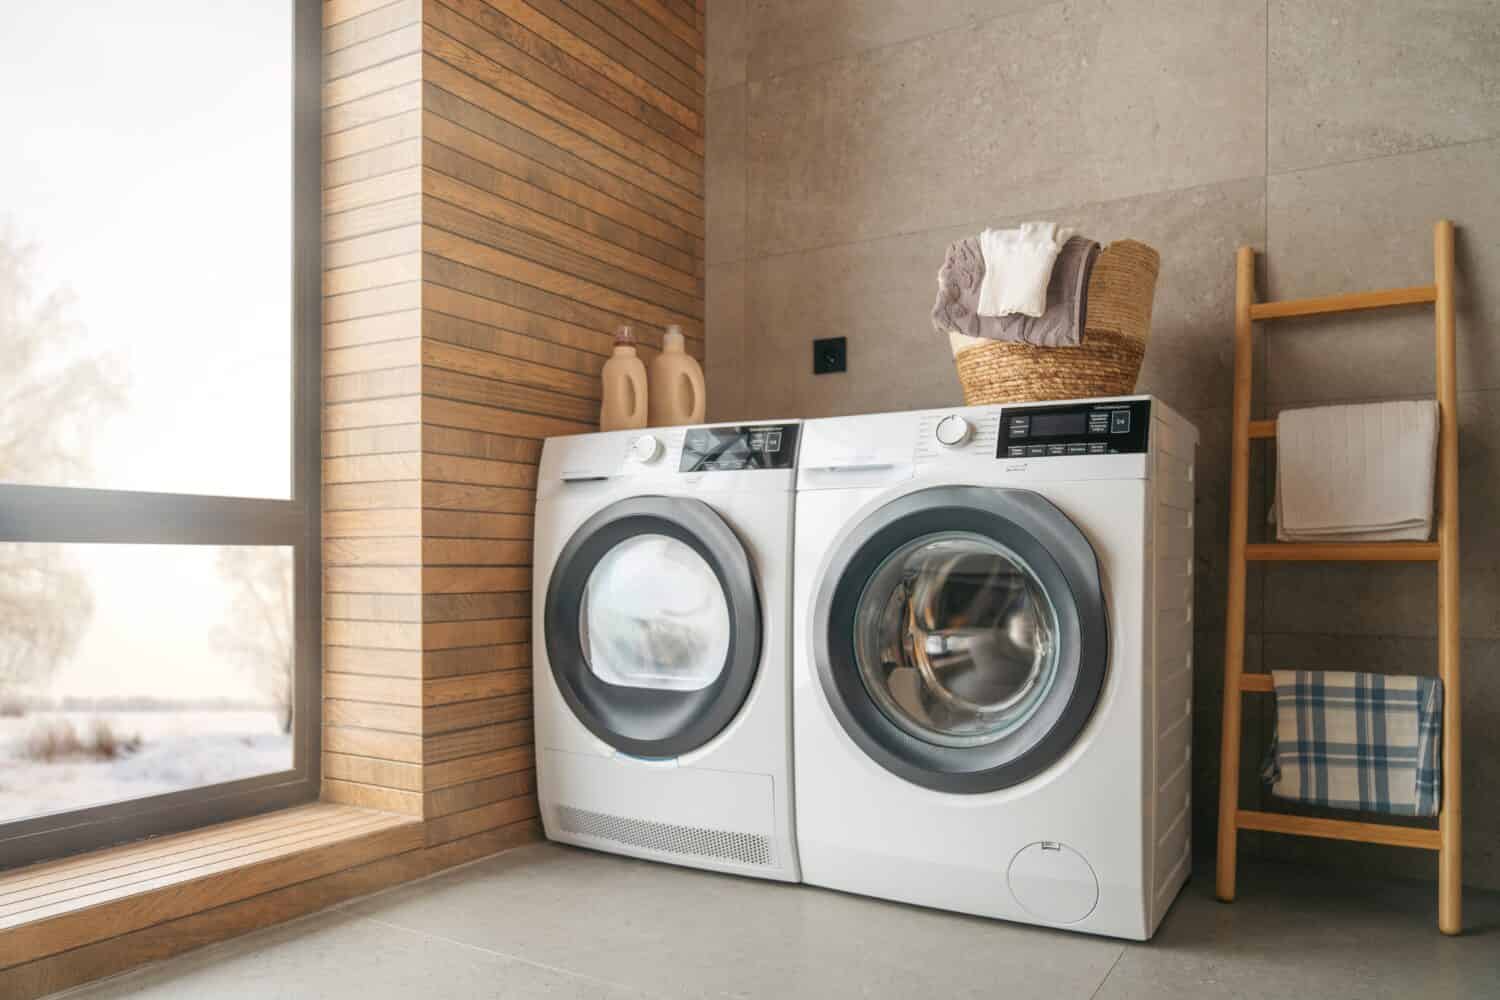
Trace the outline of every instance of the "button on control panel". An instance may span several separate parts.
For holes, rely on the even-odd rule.
[[[1136,399],[1057,404],[1040,404],[1005,407],[1000,417],[996,458],[1049,458],[1141,453],[1147,452],[1150,421],[1150,399]]]
[[[800,426],[795,423],[758,425],[691,427],[686,433],[678,471],[684,473],[794,468]]]

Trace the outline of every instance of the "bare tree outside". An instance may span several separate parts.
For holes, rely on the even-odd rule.
[[[296,248],[317,236],[316,212],[303,212],[301,163],[317,146],[301,142],[305,94],[296,87],[297,15],[288,4],[210,4],[168,0],[149,19],[119,5],[61,2],[7,4],[0,34],[0,92],[42,96],[5,104],[6,155],[0,157],[0,500],[39,515],[8,517],[0,541],[0,839],[19,830],[39,844],[63,828],[98,841],[164,825],[179,813],[169,796],[195,789],[231,814],[248,807],[244,782],[291,773],[303,778],[291,721],[292,591],[284,578],[303,549],[292,518],[261,518],[272,503],[301,516],[317,509],[317,495],[295,489],[306,468],[293,460],[318,437],[314,410],[300,408],[295,360],[312,345],[292,302],[308,275]],[[201,253],[204,204],[213,204],[217,231],[234,234]],[[228,553],[252,526],[270,544],[246,554]],[[82,63],[110,87],[80,86],[75,67]],[[109,150],[110,182],[99,183],[99,149]],[[142,107],[154,109],[148,129],[137,120]]]
[[[21,243],[8,224],[0,228],[0,415],[0,483],[54,483],[77,476],[88,468],[90,427],[117,407],[123,398],[122,384],[105,359],[80,353],[84,330],[70,315],[74,299],[66,288],[40,294],[34,281],[36,247]],[[22,712],[22,694],[42,682],[72,653],[93,612],[89,583],[58,546],[0,543],[0,713]]]
[[[257,547],[228,547],[221,549],[216,565],[232,594],[229,619],[213,631],[214,644],[255,678],[258,687],[276,711],[283,733],[290,733],[293,722],[295,654],[293,577],[291,564],[281,549]]]

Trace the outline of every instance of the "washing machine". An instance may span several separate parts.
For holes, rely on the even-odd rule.
[[[799,879],[793,830],[790,743],[790,595],[794,491],[800,426],[795,420],[590,434],[546,440],[539,465],[534,550],[533,621],[534,692],[539,804],[546,836],[555,841],[670,863],[788,881]]]
[[[805,883],[965,913],[1140,940],[1149,939],[1189,873],[1194,427],[1154,398],[1130,397],[806,421],[799,463],[794,612],[794,733],[798,848]]]

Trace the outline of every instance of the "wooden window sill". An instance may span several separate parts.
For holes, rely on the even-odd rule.
[[[532,822],[434,845],[429,825],[414,817],[321,802],[0,873],[0,995],[10,1000],[41,996],[260,927],[268,926],[376,889],[489,854],[536,836]]]

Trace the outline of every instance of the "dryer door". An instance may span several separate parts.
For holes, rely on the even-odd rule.
[[[1080,735],[1101,693],[1108,657],[1108,628],[1097,556],[1082,533],[1058,508],[1031,491],[967,487],[938,487],[906,495],[874,511],[835,552],[816,596],[814,626],[815,654],[821,685],[840,724],[864,752],[892,773],[924,787],[955,793],[980,793],[1009,787],[1040,773],[1064,755]]]
[[[751,690],[760,659],[761,611],[749,556],[733,531],[713,509],[698,500],[650,496],[620,500],[587,519],[564,547],[553,570],[545,603],[545,638],[552,674],[563,697],[584,726],[616,749],[637,757],[673,758],[707,743],[734,718]]]

